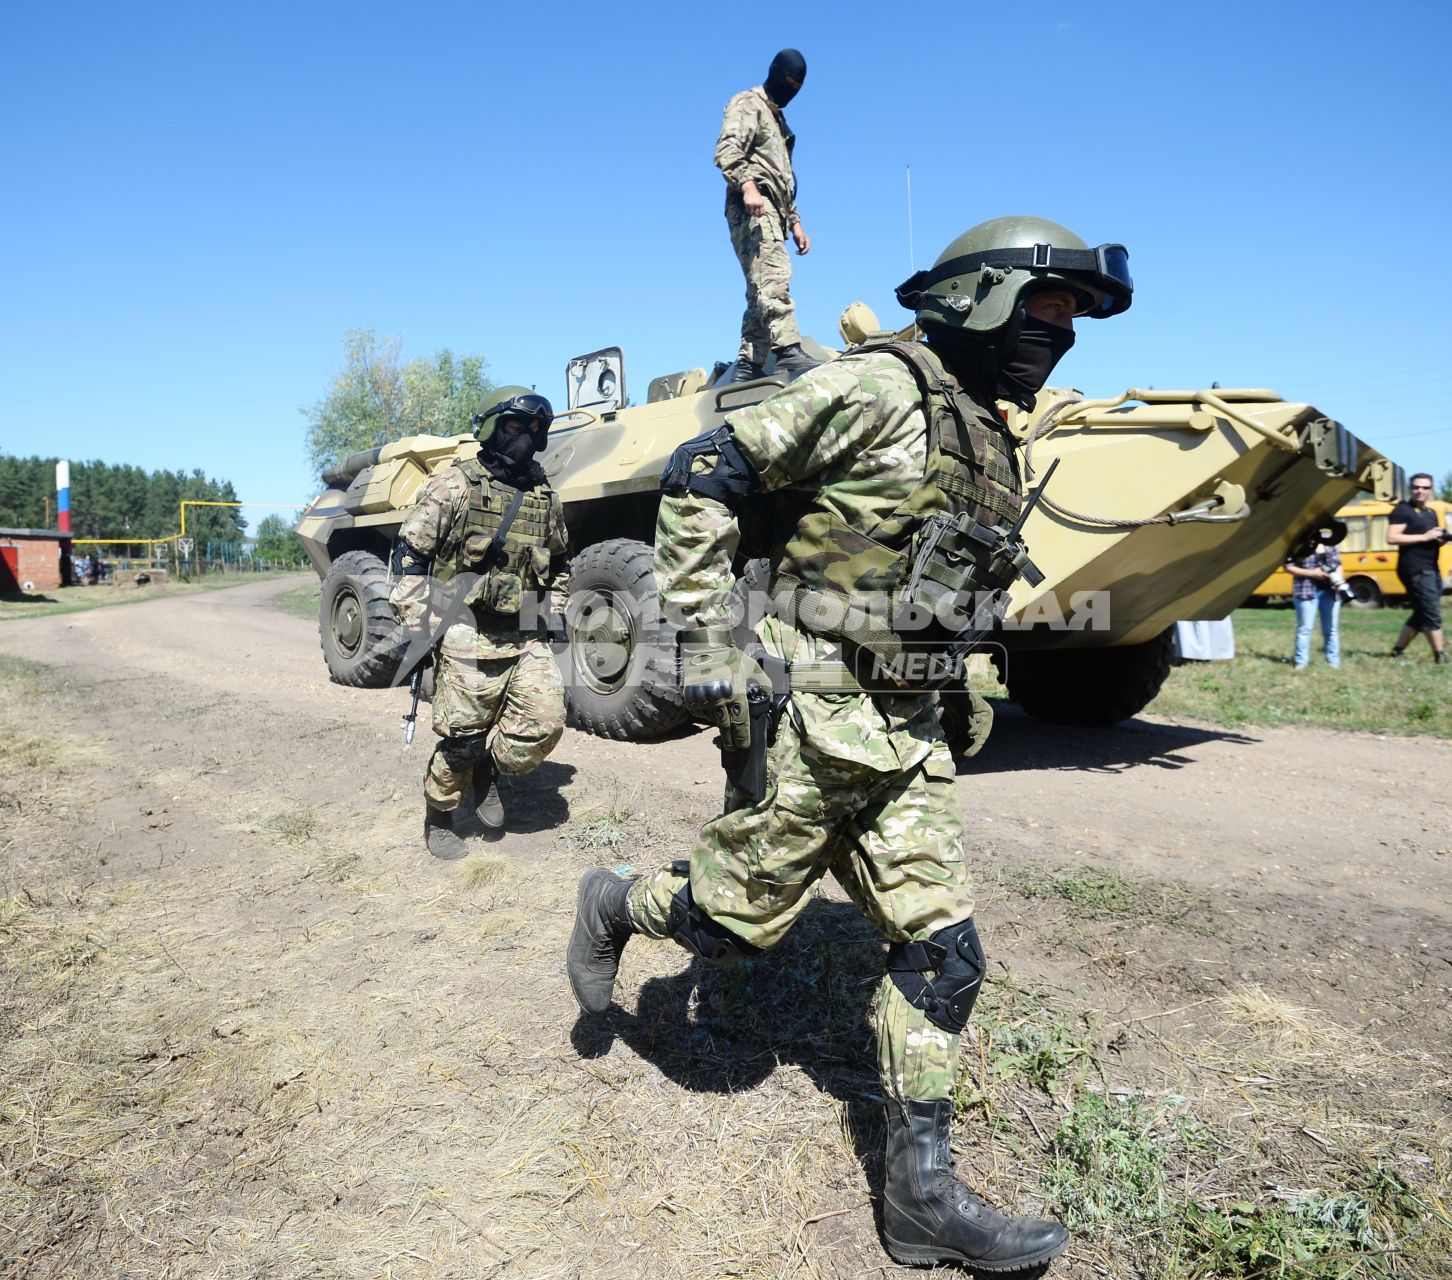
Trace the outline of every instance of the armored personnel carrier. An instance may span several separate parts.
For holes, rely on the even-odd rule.
[[[1402,471],[1313,405],[1286,401],[1269,389],[1134,390],[1095,400],[1070,390],[1045,389],[1031,413],[1009,412],[1033,474],[1062,461],[1023,530],[1032,556],[1046,576],[1038,587],[1017,583],[1004,629],[990,651],[1011,696],[1031,714],[1082,724],[1110,724],[1136,714],[1154,698],[1170,669],[1174,621],[1226,617],[1310,530],[1330,526],[1334,512],[1361,491],[1390,502],[1405,491]],[[573,546],[568,643],[561,654],[573,722],[594,734],[625,739],[660,735],[687,719],[674,674],[673,636],[660,614],[651,568],[660,471],[676,446],[783,386],[771,373],[756,382],[723,385],[722,370],[692,369],[653,380],[642,405],[627,405],[623,352],[610,347],[568,362],[567,410],[555,420],[542,464],[563,499]],[[322,581],[319,635],[333,678],[354,686],[387,686],[398,671],[398,640],[386,602],[388,553],[400,522],[429,474],[474,450],[473,437],[415,436],[353,455],[323,478],[328,488],[308,509],[296,529]],[[869,310],[856,303],[841,318],[848,345],[882,334]],[[743,582],[760,570],[746,564]]]

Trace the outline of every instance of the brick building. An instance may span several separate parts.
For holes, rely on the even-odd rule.
[[[52,530],[0,528],[0,591],[43,590],[71,584],[71,535]]]

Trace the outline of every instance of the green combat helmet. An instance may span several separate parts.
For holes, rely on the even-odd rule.
[[[1120,244],[1106,244],[1092,249],[1070,230],[1050,220],[1029,216],[1007,216],[982,222],[954,240],[931,267],[914,274],[895,291],[901,305],[916,312],[918,321],[981,334],[993,333],[1012,322],[1024,291],[1048,283],[1068,288],[1083,300],[1079,314],[1100,319],[1126,311],[1132,303],[1133,285],[1128,269],[1128,251]]]
[[[481,444],[488,444],[499,422],[506,418],[518,418],[529,423],[531,439],[535,452],[541,452],[547,447],[548,431],[554,416],[552,406],[546,398],[528,388],[516,384],[498,388],[485,400],[472,420],[475,434]]]

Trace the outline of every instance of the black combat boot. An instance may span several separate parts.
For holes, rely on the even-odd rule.
[[[446,860],[454,860],[466,855],[467,847],[464,841],[453,829],[453,812],[436,809],[430,804],[426,809],[424,831],[427,848],[433,856]]]
[[[597,868],[586,872],[579,882],[576,917],[567,950],[567,969],[574,994],[582,1009],[589,1013],[602,1013],[609,1007],[621,955],[630,936],[635,932],[626,911],[626,896],[633,879],[623,878],[607,870]]]
[[[941,1100],[899,1102],[891,1099],[887,1105],[887,1136],[883,1223],[886,1249],[897,1262],[908,1265],[961,1264],[977,1272],[1009,1273],[1034,1267],[1056,1257],[1068,1245],[1068,1232],[1058,1222],[1022,1217],[1006,1217],[991,1208],[955,1176],[950,1147],[951,1101]]]
[[[728,384],[744,383],[763,378],[765,374],[762,364],[738,359],[731,376],[728,380]]]
[[[774,375],[784,375],[790,380],[823,363],[806,354],[799,343],[774,349],[776,361],[773,371]]]
[[[505,814],[497,785],[497,771],[491,758],[487,758],[476,766],[474,782],[475,811],[479,820],[486,830],[486,834],[493,836],[502,833],[504,828]]]

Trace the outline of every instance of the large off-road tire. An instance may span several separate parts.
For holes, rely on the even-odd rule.
[[[393,682],[399,666],[398,625],[388,605],[388,577],[384,562],[372,552],[358,550],[346,552],[333,561],[321,587],[319,613],[320,642],[328,668],[335,682],[354,687],[387,687]]]
[[[687,719],[675,673],[675,629],[661,617],[653,570],[654,552],[645,542],[614,538],[585,548],[571,562],[568,616],[570,633],[564,672],[571,724],[599,736],[625,740],[647,739],[664,734]]]
[[[1170,672],[1175,630],[1171,627],[1152,640],[1138,645],[1069,650],[992,651],[993,662],[1011,697],[1030,715],[1055,722],[1091,726],[1109,726],[1136,715],[1153,700]]]

